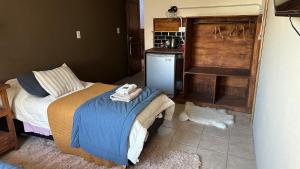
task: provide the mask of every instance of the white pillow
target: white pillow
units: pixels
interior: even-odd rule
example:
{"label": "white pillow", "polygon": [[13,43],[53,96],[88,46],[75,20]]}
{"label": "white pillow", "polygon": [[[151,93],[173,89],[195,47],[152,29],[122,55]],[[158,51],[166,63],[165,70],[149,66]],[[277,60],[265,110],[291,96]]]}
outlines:
{"label": "white pillow", "polygon": [[52,96],[56,98],[68,93],[79,90],[83,89],[84,87],[80,81],[72,71],[66,64],[64,64],[60,67],[56,68],[52,70],[44,71],[33,71],[34,74],[37,80],[42,87]]}

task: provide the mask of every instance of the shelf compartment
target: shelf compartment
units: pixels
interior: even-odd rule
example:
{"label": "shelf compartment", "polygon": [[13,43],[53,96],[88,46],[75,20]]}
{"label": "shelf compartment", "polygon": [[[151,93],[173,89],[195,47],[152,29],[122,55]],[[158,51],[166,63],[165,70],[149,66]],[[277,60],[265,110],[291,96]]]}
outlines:
{"label": "shelf compartment", "polygon": [[192,101],[192,102],[196,100],[197,102],[212,103],[214,102],[214,97],[209,94],[205,93],[198,93],[194,92],[196,93],[189,93],[185,98],[186,100],[191,101]]}
{"label": "shelf compartment", "polygon": [[227,107],[230,108],[230,107],[241,108],[242,110],[246,110],[247,102],[247,98],[243,97],[234,96],[226,95],[220,95],[222,96],[217,96],[216,101],[215,99],[215,104],[221,106]]}
{"label": "shelf compartment", "polygon": [[185,93],[185,98],[190,101],[192,101],[196,100],[201,102],[210,103],[214,103],[216,91],[215,92],[216,86],[216,76],[212,75],[195,75],[191,74],[185,76],[185,87],[184,85]]}
{"label": "shelf compartment", "polygon": [[207,74],[221,76],[236,76],[249,77],[250,75],[250,71],[248,69],[244,69],[228,68],[209,67],[208,67],[192,67],[186,71],[185,74]]}
{"label": "shelf compartment", "polygon": [[216,93],[215,104],[221,106],[226,106],[230,108],[232,107],[236,108],[240,108],[241,111],[246,111],[247,105],[248,91],[249,79],[244,77],[225,77],[219,76],[217,79],[216,89]]}
{"label": "shelf compartment", "polygon": [[249,79],[244,77],[224,77],[220,76],[217,78],[216,91],[216,95],[219,96],[226,95],[240,97],[248,97],[248,93]]}

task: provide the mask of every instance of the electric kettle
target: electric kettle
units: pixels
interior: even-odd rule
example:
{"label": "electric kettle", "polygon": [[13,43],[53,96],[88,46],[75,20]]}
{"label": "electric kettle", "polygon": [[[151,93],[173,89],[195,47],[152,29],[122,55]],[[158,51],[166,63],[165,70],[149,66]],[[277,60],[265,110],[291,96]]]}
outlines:
{"label": "electric kettle", "polygon": [[169,48],[176,49],[180,47],[180,40],[177,38],[173,38],[168,40],[167,40],[165,44],[166,47]]}

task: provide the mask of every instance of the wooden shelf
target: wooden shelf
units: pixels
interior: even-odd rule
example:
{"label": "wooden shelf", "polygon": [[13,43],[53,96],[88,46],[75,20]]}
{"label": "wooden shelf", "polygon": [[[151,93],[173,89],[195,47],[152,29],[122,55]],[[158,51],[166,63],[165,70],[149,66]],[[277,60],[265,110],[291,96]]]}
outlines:
{"label": "wooden shelf", "polygon": [[250,71],[246,69],[240,69],[230,68],[226,68],[208,67],[193,67],[191,68],[184,73],[187,74],[207,74],[219,76],[236,76],[249,77],[250,75]]}
{"label": "wooden shelf", "polygon": [[233,107],[242,108],[246,107],[247,103],[247,99],[242,97],[232,96],[226,95],[222,95],[224,96],[218,96],[216,99],[215,104],[217,105],[224,106],[228,106]]}

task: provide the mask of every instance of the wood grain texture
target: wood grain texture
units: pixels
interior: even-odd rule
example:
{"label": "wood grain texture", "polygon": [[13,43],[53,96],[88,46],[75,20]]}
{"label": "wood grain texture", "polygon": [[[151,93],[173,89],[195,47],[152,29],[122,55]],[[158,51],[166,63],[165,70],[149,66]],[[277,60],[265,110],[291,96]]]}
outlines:
{"label": "wood grain texture", "polygon": [[248,77],[250,75],[250,71],[247,69],[236,69],[230,68],[212,67],[191,67],[190,69],[186,70],[186,73],[193,74],[207,74],[223,76],[241,76]]}
{"label": "wood grain texture", "polygon": [[255,95],[255,91],[257,79],[258,67],[261,45],[261,41],[260,37],[262,21],[262,15],[260,15],[257,20],[256,31],[254,46],[253,52],[253,56],[251,66],[251,74],[249,86],[249,95],[247,103],[247,110],[249,113],[253,113],[253,104]]}
{"label": "wood grain texture", "polygon": [[247,88],[248,86],[248,78],[240,77],[232,76],[228,76],[230,77],[218,77],[218,83],[223,86],[239,87],[243,88]]}
{"label": "wood grain texture", "polygon": [[213,103],[215,99],[216,79],[217,77],[214,75],[198,75],[186,74],[185,77],[185,96],[188,100],[192,101],[195,99],[200,100],[204,102]]}
{"label": "wood grain texture", "polygon": [[[211,24],[194,24],[192,32],[193,36],[192,41],[192,49],[191,54],[192,62],[192,66],[199,67],[216,67],[233,68],[250,69],[253,46],[255,31],[252,30],[256,28],[253,23],[248,24],[248,23],[222,24],[213,23]],[[244,28],[244,32],[240,32],[243,30]]]}
{"label": "wood grain texture", "polygon": [[[254,84],[253,78],[257,73],[257,64],[259,49],[259,44],[258,36],[260,32],[259,16],[225,16],[223,17],[199,17],[187,18],[187,24],[186,43],[184,57],[184,69],[185,73],[184,84],[184,95],[185,99],[192,101],[202,106],[207,106],[219,108],[224,108],[236,111],[240,111],[250,113],[252,109],[251,103],[253,102]],[[207,77],[217,77],[213,80]]]}
{"label": "wood grain texture", "polygon": [[3,105],[1,109],[0,107],[0,117],[2,118],[6,118],[6,122],[8,130],[7,132],[5,131],[0,131],[0,154],[1,154],[11,149],[16,148],[14,149],[18,148],[17,142],[17,138],[15,130],[15,128],[13,120],[13,115],[10,109],[10,107],[7,95],[6,89],[9,88],[9,85],[4,84],[0,84],[0,90],[1,100]]}
{"label": "wood grain texture", "polygon": [[[179,18],[155,18],[154,21],[153,26],[154,24],[154,29],[152,29],[156,32],[178,32],[179,30],[179,28],[181,24],[181,22]],[[185,26],[186,21],[184,18],[183,23]]]}

